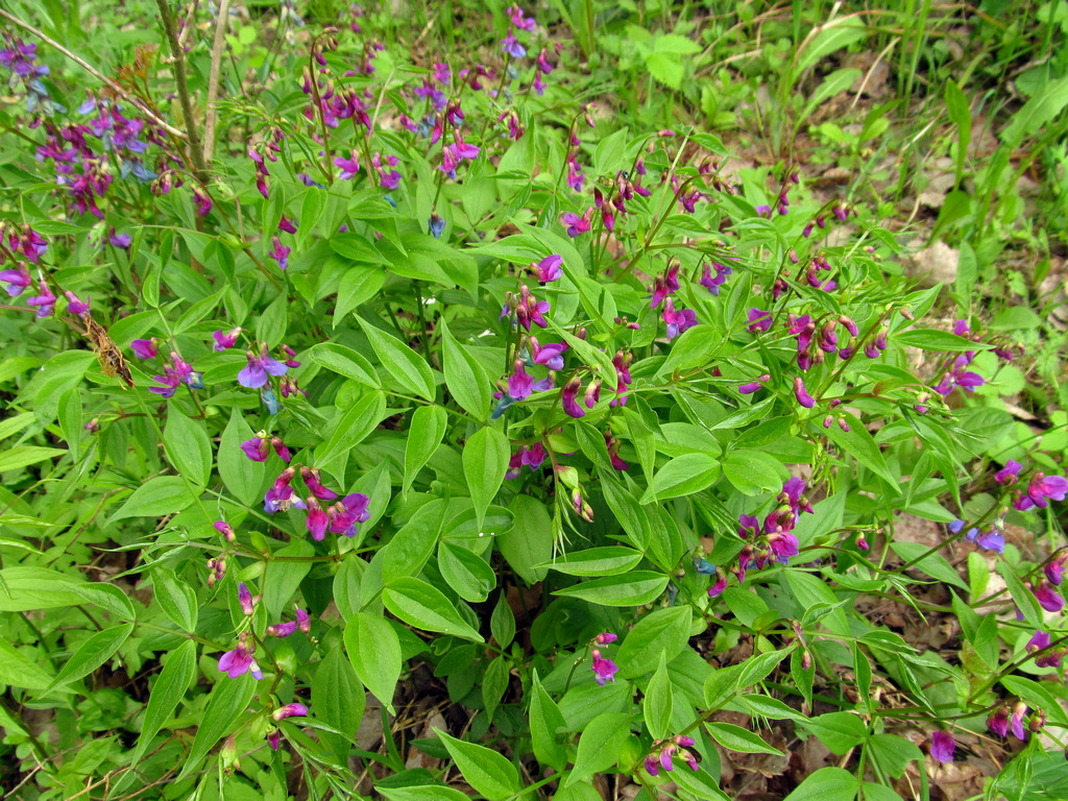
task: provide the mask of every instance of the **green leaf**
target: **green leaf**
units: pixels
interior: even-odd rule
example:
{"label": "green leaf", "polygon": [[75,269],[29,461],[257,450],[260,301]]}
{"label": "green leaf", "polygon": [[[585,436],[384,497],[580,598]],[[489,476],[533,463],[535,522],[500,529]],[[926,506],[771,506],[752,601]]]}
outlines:
{"label": "green leaf", "polygon": [[642,704],[643,716],[650,735],[655,739],[661,740],[668,736],[673,708],[673,692],[664,652],[661,650],[659,666],[646,687]]}
{"label": "green leaf", "polygon": [[132,621],[136,619],[136,613],[130,598],[117,586],[103,582],[72,582],[69,586],[70,590],[80,596],[83,602],[88,602],[96,605],[123,619]]}
{"label": "green leaf", "polygon": [[123,505],[110,519],[109,523],[129,517],[160,517],[180,512],[193,503],[196,499],[183,478],[176,476],[156,476],[141,484],[130,496]]}
{"label": "green leaf", "polygon": [[862,20],[856,17],[845,16],[837,18],[818,27],[816,35],[806,40],[810,44],[797,54],[796,72],[794,75],[799,75],[818,63],[821,59],[868,36],[867,29]]}
{"label": "green leaf", "polygon": [[766,753],[781,756],[786,756],[780,751],[770,746],[758,735],[739,726],[727,723],[710,721],[705,724],[706,732],[718,743],[725,748],[733,751],[745,753]]}
{"label": "green leaf", "polygon": [[182,642],[167,656],[162,670],[152,686],[145,712],[141,730],[132,761],[136,763],[149,748],[152,740],[162,727],[173,714],[188,688],[196,670],[196,643],[190,639]]}
{"label": "green leaf", "polygon": [[503,801],[519,793],[522,789],[517,769],[509,760],[499,753],[483,746],[457,739],[440,730],[435,729],[465,779],[475,791],[490,801]]}
{"label": "green leaf", "polygon": [[681,87],[684,71],[681,61],[677,56],[665,53],[650,52],[645,57],[645,64],[651,75],[657,80],[671,88],[677,90]]}
{"label": "green leaf", "polygon": [[505,592],[503,590],[499,593],[498,601],[493,610],[490,621],[491,633],[498,646],[505,649],[513,641],[516,631],[516,621]]}
{"label": "green leaf", "polygon": [[744,494],[752,496],[767,491],[780,489],[784,480],[789,479],[789,473],[780,460],[765,452],[740,448],[736,448],[728,453],[722,462],[723,474],[732,485]]}
{"label": "green leaf", "polygon": [[197,729],[188,757],[175,781],[180,781],[199,767],[201,761],[219,740],[235,731],[239,721],[245,715],[255,687],[256,681],[248,672],[235,678],[223,676],[212,690],[201,722]]}
{"label": "green leaf", "polygon": [[173,570],[159,566],[152,568],[153,597],[170,620],[186,632],[191,633],[195,631],[199,608],[195,592],[189,584],[179,581]]}
{"label": "green leaf", "polygon": [[638,551],[622,546],[605,546],[569,553],[557,559],[540,563],[535,567],[552,569],[570,576],[610,576],[627,572],[637,565],[644,556]]}
{"label": "green leaf", "polygon": [[378,784],[374,789],[390,801],[468,801],[471,797],[454,788],[437,785],[423,785],[412,787],[389,787]]}
{"label": "green leaf", "polygon": [[723,342],[718,338],[710,336],[707,330],[703,330],[699,325],[687,330],[674,340],[670,352],[655,374],[659,377],[670,376],[676,372],[688,370],[707,365]]}
{"label": "green leaf", "polygon": [[922,571],[933,578],[960,587],[966,591],[970,588],[944,556],[936,552],[922,556],[931,549],[923,543],[907,542],[890,542],[891,550],[906,562],[912,562],[916,560],[914,567]]}
{"label": "green leaf", "polygon": [[168,459],[179,473],[200,489],[206,487],[210,479],[212,464],[212,453],[210,441],[203,423],[191,419],[182,414],[176,407],[172,406],[168,408],[166,427],[163,433],[163,439]]}
{"label": "green leaf", "polygon": [[250,506],[261,501],[267,468],[267,464],[249,460],[240,447],[241,443],[253,438],[253,432],[246,422],[240,410],[235,407],[231,413],[230,419],[222,434],[218,456],[218,468],[219,474],[226,487],[242,505]]}
{"label": "green leaf", "polygon": [[447,509],[447,502],[443,500],[434,500],[422,506],[411,518],[378,553],[374,559],[381,563],[382,579],[387,585],[396,578],[418,574],[432,554],[441,534]]}
{"label": "green leaf", "polygon": [[416,475],[426,464],[440,445],[447,426],[448,415],[444,407],[433,405],[419,407],[412,415],[410,427],[407,433],[404,461],[404,474],[402,486],[402,494],[406,494]]}
{"label": "green leaf", "polygon": [[923,754],[915,744],[898,735],[884,734],[876,734],[867,739],[865,743],[865,749],[872,760],[879,768],[881,772],[893,778],[901,778],[904,774],[910,761],[923,762]]}
{"label": "green leaf", "polygon": [[402,620],[417,628],[451,635],[478,642],[485,642],[480,634],[468,625],[443,593],[428,583],[412,577],[402,577],[392,582],[382,591],[382,599],[387,609]]}
{"label": "green leaf", "polygon": [[478,430],[468,439],[463,448],[462,459],[464,474],[476,512],[477,523],[480,528],[484,522],[485,513],[503,482],[510,459],[510,444],[504,434],[498,429],[485,427]]}
{"label": "green leaf", "polygon": [[574,766],[565,783],[570,785],[595,774],[603,772],[617,764],[622,746],[630,734],[630,715],[626,713],[614,713],[610,712],[597,715],[584,728],[579,740]]}
{"label": "green leaf", "polygon": [[533,677],[533,682],[530,696],[529,717],[531,735],[534,753],[539,762],[553,767],[559,771],[563,770],[567,763],[567,751],[559,740],[557,733],[567,725],[556,703],[542,686],[535,670]]}
{"label": "green leaf", "polygon": [[893,334],[891,338],[895,345],[911,346],[926,350],[952,352],[959,352],[991,349],[992,345],[985,343],[978,343],[947,331],[935,329],[912,329]]}
{"label": "green leaf", "polygon": [[379,359],[393,378],[407,390],[427,400],[435,400],[435,385],[432,371],[427,362],[409,346],[368,323],[357,315],[361,331],[366,336]]}
{"label": "green leaf", "polygon": [[508,686],[511,665],[508,659],[502,656],[497,656],[487,666],[482,678],[482,700],[487,718],[492,720],[495,712]]}
{"label": "green leaf", "polygon": [[652,602],[662,594],[668,584],[668,577],[651,571],[633,571],[625,576],[612,576],[584,582],[574,586],[554,591],[554,595],[578,598],[598,605],[615,607],[638,606]]}
{"label": "green leaf", "polygon": [[1012,147],[1018,146],[1025,136],[1040,136],[1045,125],[1056,117],[1068,104],[1068,78],[1063,77],[1048,82],[1016,112],[1000,135],[1002,142]]}
{"label": "green leaf", "polygon": [[867,738],[867,728],[863,720],[857,715],[847,712],[833,712],[810,718],[799,722],[799,725],[815,736],[835,754],[844,755],[852,748],[862,743]]}
{"label": "green leaf", "polygon": [[319,464],[327,464],[364,440],[386,416],[386,406],[385,393],[380,390],[372,390],[357,401],[338,421],[329,439],[316,448],[316,459]]}
{"label": "green leaf", "polygon": [[452,589],[464,600],[475,603],[485,602],[497,582],[493,569],[481,556],[466,548],[455,545],[447,541],[441,541],[438,548],[438,567],[443,577]]}
{"label": "green leaf", "polygon": [[740,691],[762,681],[776,669],[789,652],[794,649],[791,647],[783,650],[770,652],[753,656],[741,664],[735,684],[735,691]]}
{"label": "green leaf", "polygon": [[392,625],[379,615],[361,612],[347,620],[344,635],[344,642],[352,665],[359,679],[378,699],[390,713],[394,714],[392,701],[396,685],[401,673],[402,653],[398,636]]}
{"label": "green leaf", "polygon": [[509,508],[514,515],[514,526],[496,538],[496,546],[513,570],[526,582],[531,585],[543,579],[547,573],[547,569],[538,566],[551,557],[553,547],[552,520],[544,503],[537,499],[526,495],[518,495],[512,499]]}
{"label": "green leaf", "polygon": [[354,309],[372,299],[381,289],[385,282],[386,274],[381,268],[362,264],[356,264],[349,267],[342,276],[338,285],[336,302],[333,317],[333,328],[337,328],[344,321],[347,314]]}
{"label": "green leaf", "polygon": [[492,389],[491,380],[484,369],[465,347],[458,343],[449,331],[443,318],[438,323],[442,336],[442,349],[443,369],[446,386],[449,392],[461,407],[479,421],[485,421],[489,413],[492,400]]}
{"label": "green leaf", "polygon": [[44,690],[52,685],[53,679],[52,675],[11,645],[6,639],[0,638],[0,684],[4,684],[34,690]]}
{"label": "green leaf", "polygon": [[845,418],[850,430],[845,432],[835,423],[825,430],[815,422],[810,424],[811,431],[823,432],[846,456],[850,456],[895,487],[899,482],[889,470],[884,455],[863,423],[850,413],[837,408],[836,416]]}
{"label": "green leaf", "polygon": [[49,689],[83,678],[98,668],[111,658],[128,638],[134,627],[134,623],[126,623],[121,625],[99,631],[82,643],[52,682]]}
{"label": "green leaf", "polygon": [[33,464],[52,459],[58,459],[68,452],[64,449],[22,445],[6,448],[4,453],[0,454],[0,473],[11,471]]}
{"label": "green leaf", "polygon": [[302,357],[313,363],[370,388],[379,388],[381,382],[369,360],[355,350],[333,342],[327,342],[319,344],[308,350],[303,352]]}
{"label": "green leaf", "polygon": [[786,801],[851,801],[855,798],[860,785],[860,779],[842,768],[834,767],[825,767],[816,771],[809,776],[792,792],[783,800]]}
{"label": "green leaf", "polygon": [[645,675],[655,670],[661,659],[661,654],[667,662],[671,662],[685,648],[690,635],[692,615],[688,605],[656,610],[644,616],[625,637],[621,644],[615,661],[620,665],[620,677],[629,679]]}
{"label": "green leaf", "polygon": [[342,734],[322,731],[316,734],[329,751],[336,764],[345,765],[363,715],[366,703],[365,693],[353,667],[337,647],[328,650],[316,670],[311,685],[311,702],[317,719]]}
{"label": "green leaf", "polygon": [[47,609],[65,606],[74,606],[83,602],[83,597],[74,590],[73,586],[84,581],[50,569],[19,565],[0,570],[0,612],[17,612],[38,609]]}
{"label": "green leaf", "polygon": [[311,570],[315,549],[311,542],[301,539],[294,539],[288,544],[272,553],[266,565],[262,584],[263,594],[263,604],[271,620],[275,621],[280,619],[286,607],[291,604],[294,596],[301,583]]}
{"label": "green leaf", "polygon": [[706,453],[690,453],[671,459],[655,473],[649,486],[639,501],[643,505],[672,498],[682,497],[694,494],[709,487],[720,475],[720,462]]}

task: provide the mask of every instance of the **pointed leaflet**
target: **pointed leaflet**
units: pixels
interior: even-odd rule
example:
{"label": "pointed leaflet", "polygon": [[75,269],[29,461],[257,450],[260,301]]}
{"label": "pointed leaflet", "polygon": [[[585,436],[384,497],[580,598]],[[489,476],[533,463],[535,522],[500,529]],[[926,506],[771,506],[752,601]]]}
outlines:
{"label": "pointed leaflet", "polygon": [[621,644],[615,660],[620,666],[620,678],[634,678],[647,674],[656,668],[662,656],[669,663],[686,647],[689,636],[692,617],[689,607],[680,606],[657,610],[643,617],[626,636]]}
{"label": "pointed leaflet", "polygon": [[260,500],[263,493],[267,467],[266,463],[255,462],[247,458],[239,446],[253,436],[253,432],[244,419],[239,409],[233,408],[229,422],[223,432],[218,453],[218,466],[219,474],[227,488],[243,505],[250,506]]}
{"label": "pointed leaflet", "polygon": [[152,686],[135,752],[132,760],[135,764],[148,749],[152,740],[166,722],[171,718],[189,686],[196,669],[196,643],[191,640],[186,640],[170,653],[162,670]]}
{"label": "pointed leaflet", "polygon": [[474,790],[490,801],[503,801],[519,793],[522,789],[518,773],[514,765],[500,753],[485,747],[457,739],[439,730],[435,729],[464,777]]}
{"label": "pointed leaflet", "polygon": [[360,612],[347,621],[344,636],[345,646],[352,664],[360,680],[378,699],[390,713],[394,714],[392,701],[396,684],[401,671],[402,659],[398,635],[391,625],[381,616]]}
{"label": "pointed leaflet", "polygon": [[603,713],[593,718],[585,727],[580,737],[574,766],[566,782],[569,785],[596,773],[600,773],[616,765],[622,747],[630,732],[630,715],[626,713]]}
{"label": "pointed leaflet", "polygon": [[442,334],[442,354],[445,382],[449,392],[461,407],[479,421],[484,421],[489,413],[492,400],[492,382],[485,370],[463,345],[457,342],[442,318],[439,322],[439,329]]}
{"label": "pointed leaflet", "polygon": [[77,680],[86,676],[109,660],[130,635],[134,624],[127,623],[97,632],[82,643],[52,682],[49,689]]}
{"label": "pointed leaflet", "polygon": [[192,420],[181,413],[176,406],[169,406],[166,425],[163,434],[163,439],[168,459],[178,472],[198,488],[204,488],[210,480],[212,464],[212,452],[209,438],[202,422]]}
{"label": "pointed leaflet", "polygon": [[211,748],[221,739],[234,731],[240,719],[245,713],[252,696],[256,681],[249,673],[233,678],[223,675],[212,690],[201,724],[198,728],[188,757],[176,781],[180,781],[195,770]]}
{"label": "pointed leaflet", "polygon": [[440,445],[447,426],[448,415],[443,407],[435,405],[419,407],[413,414],[407,436],[404,459],[404,475],[401,494],[406,494],[419,470],[423,468]]}
{"label": "pointed leaflet", "polygon": [[405,389],[428,400],[433,400],[435,395],[433,373],[425,360],[408,345],[385,333],[357,316],[357,320],[360,324],[361,330],[368,339],[374,351],[391,376]]}
{"label": "pointed leaflet", "polygon": [[673,694],[670,677],[668,673],[665,652],[661,649],[659,666],[646,687],[642,705],[644,719],[650,735],[655,739],[663,739],[668,735],[671,721],[673,702]]}
{"label": "pointed leaflet", "polygon": [[321,730],[317,735],[338,764],[346,764],[348,755],[365,708],[366,700],[364,690],[352,666],[337,647],[329,650],[316,670],[311,685],[312,707],[318,720],[342,734],[336,734]]}
{"label": "pointed leaflet", "polygon": [[478,527],[482,526],[486,511],[503,482],[510,458],[509,441],[500,430],[486,427],[476,432],[465,444],[462,453],[462,461],[466,480],[476,512]]}
{"label": "pointed leaflet", "polygon": [[382,600],[388,610],[403,621],[423,630],[439,632],[478,642],[485,642],[480,634],[467,624],[450,601],[442,592],[426,582],[412,577],[401,577],[391,582],[382,592]]}
{"label": "pointed leaflet", "polygon": [[529,722],[534,753],[538,760],[558,770],[563,770],[567,763],[567,750],[558,738],[557,732],[565,727],[566,723],[556,703],[542,686],[535,670],[529,705]]}

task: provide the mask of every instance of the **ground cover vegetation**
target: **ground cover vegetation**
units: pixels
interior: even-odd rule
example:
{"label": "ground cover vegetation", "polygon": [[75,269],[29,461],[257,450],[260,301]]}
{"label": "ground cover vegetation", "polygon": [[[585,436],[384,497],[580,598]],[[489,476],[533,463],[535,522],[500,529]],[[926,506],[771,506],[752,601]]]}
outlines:
{"label": "ground cover vegetation", "polygon": [[464,2],[354,6],[329,0],[196,3],[14,0],[0,9],[0,278],[9,298],[0,317],[0,475],[0,789],[15,799],[385,799],[389,801],[666,799],[1024,799],[1068,797],[1064,515],[1068,388],[1065,381],[1068,9],[1062,2],[690,3],[551,0],[522,5]]}

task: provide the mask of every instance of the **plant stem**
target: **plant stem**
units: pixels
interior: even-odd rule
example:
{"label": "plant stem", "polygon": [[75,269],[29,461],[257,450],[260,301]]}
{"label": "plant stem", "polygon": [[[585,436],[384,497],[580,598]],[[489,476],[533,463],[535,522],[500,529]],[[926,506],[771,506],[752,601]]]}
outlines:
{"label": "plant stem", "polygon": [[196,125],[186,76],[184,54],[182,47],[178,40],[175,19],[168,0],[157,0],[157,4],[170,47],[174,64],[174,74],[179,98],[182,108],[186,131],[186,137],[189,143],[189,154],[194,174],[200,184],[205,184],[207,180],[207,169],[200,137]]}

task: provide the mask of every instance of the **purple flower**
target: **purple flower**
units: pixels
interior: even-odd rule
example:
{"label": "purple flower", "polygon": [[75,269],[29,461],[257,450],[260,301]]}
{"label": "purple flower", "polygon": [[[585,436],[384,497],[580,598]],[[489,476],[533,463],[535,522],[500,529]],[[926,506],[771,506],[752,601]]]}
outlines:
{"label": "purple flower", "polygon": [[746,328],[751,332],[762,331],[766,332],[772,327],[772,312],[760,310],[759,308],[751,308],[748,312],[748,317],[749,323]]}
{"label": "purple flower", "polygon": [[200,187],[196,185],[193,189],[194,200],[196,204],[198,216],[203,217],[207,216],[213,208],[213,202],[209,195]]}
{"label": "purple flower", "polygon": [[145,360],[158,356],[158,349],[156,345],[156,340],[154,339],[136,339],[130,342],[130,347],[136,357],[140,359]]}
{"label": "purple flower", "polygon": [[263,678],[263,674],[252,655],[255,646],[247,646],[243,636],[236,647],[230,651],[224,653],[219,660],[218,668],[221,672],[225,672],[230,678],[235,678],[248,672],[252,674],[255,679],[259,680]]}
{"label": "purple flower", "polygon": [[795,535],[787,531],[778,530],[768,535],[768,543],[769,547],[776,557],[779,562],[786,564],[792,556],[797,556],[799,552],[798,541]]}
{"label": "purple flower", "polygon": [[517,40],[512,32],[510,32],[502,42],[502,50],[510,56],[514,58],[523,58],[526,54],[526,48]]}
{"label": "purple flower", "polygon": [[317,499],[313,496],[309,496],[306,501],[308,512],[306,523],[307,529],[315,541],[320,541],[324,539],[326,531],[330,524],[330,517],[328,513],[322,509]]}
{"label": "purple flower", "polygon": [[238,593],[239,603],[245,616],[251,616],[254,611],[254,601],[250,591],[246,584],[242,582],[238,584]]}
{"label": "purple flower", "polygon": [[526,372],[524,363],[521,359],[517,359],[514,363],[514,369],[513,374],[508,377],[508,395],[516,400],[521,400],[527,397],[531,394],[534,381],[532,377]]}
{"label": "purple flower", "polygon": [[311,625],[310,622],[310,618],[307,612],[301,608],[296,608],[296,621],[299,629],[305,633],[309,633]]}
{"label": "purple flower", "polygon": [[338,498],[338,494],[321,483],[320,472],[319,470],[302,466],[300,469],[302,480],[315,497],[321,500],[334,500]]}
{"label": "purple flower", "polygon": [[562,224],[567,225],[567,232],[568,236],[573,238],[590,230],[591,226],[592,208],[583,216],[573,213],[566,213],[562,214],[560,219]]}
{"label": "purple flower", "polygon": [[948,763],[953,761],[956,744],[951,732],[941,731],[934,731],[931,736],[930,754],[934,759],[943,764]]}
{"label": "purple flower", "polygon": [[215,352],[222,352],[234,346],[240,334],[244,329],[236,327],[224,333],[222,330],[215,330],[212,335],[215,341],[213,348]]}
{"label": "purple flower", "polygon": [[352,493],[347,495],[337,504],[332,508],[333,513],[329,529],[333,533],[342,534],[349,537],[354,537],[358,531],[357,524],[364,522],[370,518],[368,496],[361,493]]}
{"label": "purple flower", "polygon": [[[726,282],[727,278],[732,272],[731,268],[718,263],[712,263],[711,266],[705,264],[699,283],[707,289],[712,295],[718,295],[721,286]],[[716,272],[713,276],[713,268]]]}
{"label": "purple flower", "polygon": [[25,265],[21,265],[16,269],[12,269],[0,271],[0,281],[7,284],[6,291],[9,296],[13,298],[20,296],[33,281],[28,270]]}
{"label": "purple flower", "polygon": [[272,714],[272,718],[277,722],[289,717],[296,716],[307,716],[309,710],[306,706],[300,703],[290,703],[275,710]]}
{"label": "purple flower", "polygon": [[214,528],[221,533],[228,542],[232,542],[236,540],[236,535],[232,527],[225,521],[220,520],[213,523]]}
{"label": "purple flower", "polygon": [[994,734],[1005,739],[1008,735],[1009,727],[1009,713],[1007,707],[1000,707],[987,721],[988,729]]}
{"label": "purple flower", "polygon": [[794,391],[797,402],[802,406],[806,408],[811,408],[815,406],[815,401],[808,392],[803,380],[799,375],[794,380]]}
{"label": "purple flower", "polygon": [[298,508],[305,508],[304,503],[295,494],[290,484],[296,473],[295,467],[287,467],[278,477],[265,495],[264,502],[264,509],[269,514],[273,514],[279,511],[285,511],[291,506]]}
{"label": "purple flower", "polygon": [[979,547],[986,550],[991,550],[999,554],[1003,553],[1005,545],[1005,539],[1003,534],[995,529],[989,530],[980,534],[977,528],[972,528],[966,535],[966,539],[973,542]]}
{"label": "purple flower", "polygon": [[1003,484],[1010,484],[1015,483],[1018,478],[1019,473],[1022,468],[1022,464],[1011,459],[1006,462],[1004,467],[993,476],[996,482]]}
{"label": "purple flower", "polygon": [[611,660],[603,657],[598,649],[591,650],[592,660],[592,668],[595,674],[595,679],[599,685],[603,686],[609,681],[614,681],[614,675],[619,669],[617,665]]}
{"label": "purple flower", "polygon": [[1061,476],[1047,476],[1041,472],[1036,472],[1032,477],[1028,486],[1026,497],[1020,500],[1024,502],[1030,501],[1026,506],[1017,505],[1016,509],[1025,510],[1033,505],[1044,509],[1048,504],[1047,498],[1059,501],[1063,501],[1068,491],[1068,480]]}
{"label": "purple flower", "polygon": [[249,459],[256,462],[265,462],[270,454],[270,442],[265,436],[257,435],[251,439],[241,443],[240,447]]}
{"label": "purple flower", "polygon": [[285,271],[288,267],[288,257],[291,252],[291,248],[283,245],[279,237],[276,235],[272,237],[272,249],[268,252],[269,257],[275,260],[281,270]]}
{"label": "purple flower", "polygon": [[696,313],[690,309],[681,309],[676,311],[673,304],[673,300],[669,297],[664,302],[664,309],[661,316],[666,325],[666,336],[671,339],[697,324]]}
{"label": "purple flower", "polygon": [[109,232],[108,237],[110,244],[117,248],[127,250],[131,247],[132,241],[131,235],[126,233],[121,234],[117,234],[113,227]]}
{"label": "purple flower", "polygon": [[289,636],[297,630],[297,621],[290,621],[288,622],[269,625],[266,629],[266,633],[279,638],[284,638]]}
{"label": "purple flower", "polygon": [[287,233],[295,234],[297,230],[296,224],[285,216],[282,216],[278,225],[278,229]]}
{"label": "purple flower", "polygon": [[1064,598],[1054,590],[1052,586],[1043,578],[1033,588],[1033,594],[1038,601],[1042,608],[1049,612],[1058,612],[1062,610],[1065,604]]}
{"label": "purple flower", "polygon": [[1052,641],[1049,633],[1041,631],[1036,631],[1025,646],[1025,650],[1030,653],[1035,651],[1042,650],[1049,647]]}
{"label": "purple flower", "polygon": [[244,387],[256,389],[263,387],[268,384],[269,380],[268,376],[282,376],[290,369],[285,365],[271,358],[267,354],[266,346],[263,346],[259,355],[255,355],[252,351],[247,352],[248,365],[240,371],[237,378],[239,384]]}
{"label": "purple flower", "polygon": [[432,214],[429,220],[428,226],[430,232],[434,238],[439,238],[441,237],[445,227],[445,220],[440,216],[436,214]]}
{"label": "purple flower", "polygon": [[654,285],[650,301],[650,308],[656,308],[670,295],[679,290],[678,272],[681,264],[677,261],[673,261],[668,267],[663,275],[658,275],[654,280]]}
{"label": "purple flower", "polygon": [[1023,725],[1023,718],[1027,711],[1028,707],[1023,702],[1019,702],[1015,706],[1012,714],[1009,720],[1009,727],[1014,735],[1018,739],[1022,741],[1026,740],[1027,732]]}
{"label": "purple flower", "polygon": [[1063,550],[1049,560],[1043,567],[1043,571],[1050,583],[1057,586],[1061,585],[1063,581],[1065,564],[1068,559],[1068,550]]}
{"label": "purple flower", "polygon": [[565,343],[549,343],[543,346],[539,344],[537,338],[531,337],[529,343],[534,363],[546,365],[550,370],[559,371],[563,369],[564,365],[563,353],[567,351],[569,346]]}
{"label": "purple flower", "polygon": [[532,324],[545,329],[548,324],[543,315],[550,310],[550,304],[546,301],[538,301],[530,292],[528,287],[524,285],[521,288],[521,297],[515,310],[518,322],[529,333]]}
{"label": "purple flower", "polygon": [[339,156],[334,159],[334,164],[342,169],[338,177],[343,180],[347,180],[353,178],[359,173],[360,165],[358,154],[352,150],[351,158],[347,159],[343,157]]}
{"label": "purple flower", "polygon": [[560,255],[553,254],[539,261],[536,266],[531,266],[539,282],[544,283],[552,282],[557,280],[564,274],[561,268],[562,258]]}
{"label": "purple flower", "polygon": [[586,413],[579,405],[576,401],[577,394],[581,386],[581,380],[576,376],[569,380],[564,386],[561,391],[561,397],[562,407],[566,414],[574,418],[582,418]]}
{"label": "purple flower", "polygon": [[32,297],[27,300],[27,305],[39,307],[35,315],[39,318],[47,317],[53,314],[56,298],[45,281],[42,279],[38,281],[38,289],[40,295]]}

